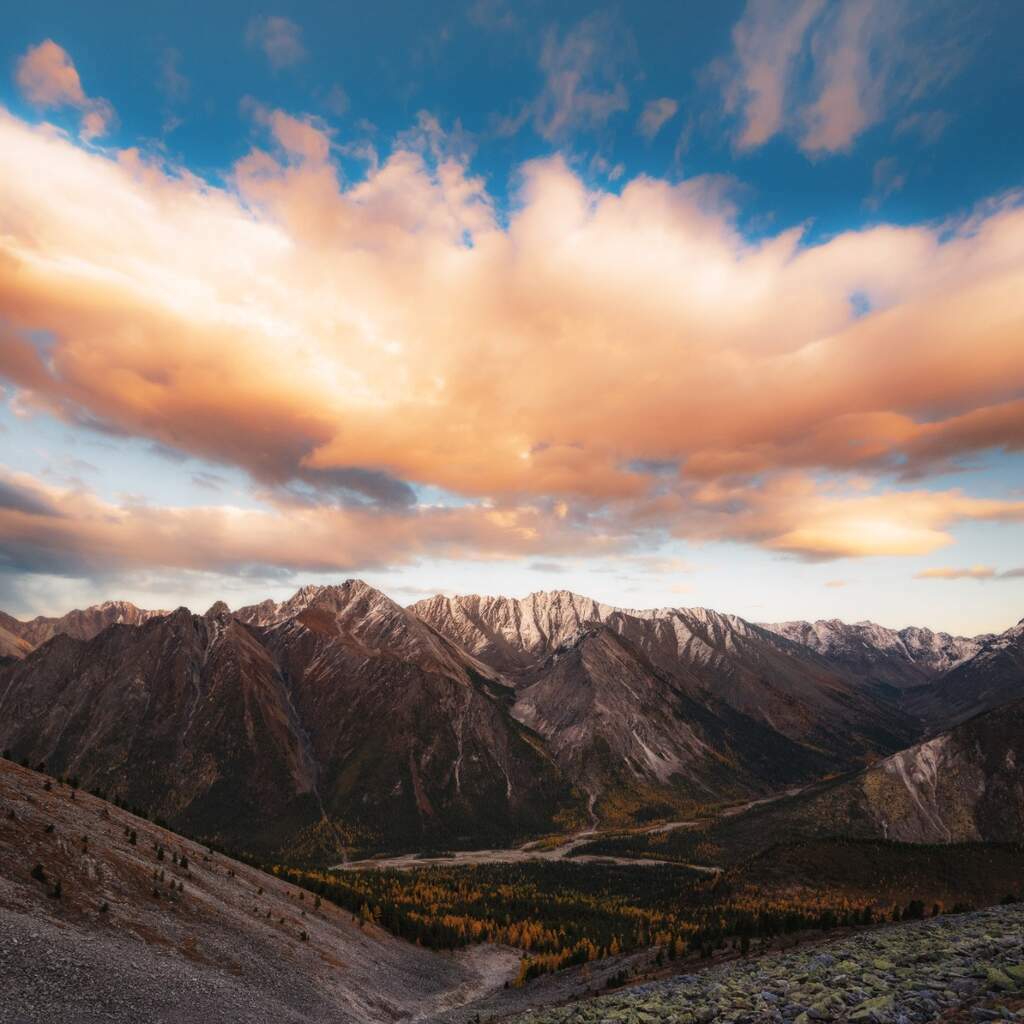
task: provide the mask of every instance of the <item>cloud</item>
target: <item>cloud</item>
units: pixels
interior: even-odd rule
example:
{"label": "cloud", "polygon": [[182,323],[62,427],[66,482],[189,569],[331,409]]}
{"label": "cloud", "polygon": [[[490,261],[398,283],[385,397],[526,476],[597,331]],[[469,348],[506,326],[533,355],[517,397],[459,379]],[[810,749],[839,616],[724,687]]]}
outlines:
{"label": "cloud", "polygon": [[691,497],[687,516],[679,515],[674,532],[693,539],[742,541],[810,560],[925,554],[953,543],[950,527],[963,521],[1024,522],[1024,502],[971,498],[958,489],[939,491],[918,490],[912,491],[888,490],[867,494],[855,485],[822,488],[804,475],[791,474],[775,477],[762,485],[715,483],[701,488]]}
{"label": "cloud", "polygon": [[666,123],[674,117],[678,109],[678,103],[673,99],[663,97],[646,103],[637,125],[638,132],[648,140],[652,140]]}
{"label": "cloud", "polygon": [[600,129],[614,115],[629,109],[628,93],[616,74],[627,42],[620,37],[616,46],[612,39],[613,28],[607,16],[593,15],[582,21],[562,36],[553,28],[546,35],[539,64],[545,78],[544,89],[533,107],[534,127],[540,135],[550,141],[562,141],[571,131]]}
{"label": "cloud", "polygon": [[188,99],[190,89],[190,82],[180,69],[181,56],[179,51],[173,48],[166,48],[161,56],[159,70],[158,86],[168,101],[172,103],[181,103]]}
{"label": "cloud", "polygon": [[[500,559],[584,549],[596,556],[621,547],[624,538],[576,536],[576,529],[536,507],[524,506],[497,510],[480,507],[425,508],[399,513],[324,506],[246,509],[224,505],[201,507],[158,507],[136,502],[113,504],[83,490],[50,487],[26,475],[6,473],[0,480],[0,574],[12,572],[80,577],[148,569],[163,569],[264,575],[275,570],[345,572],[405,563],[424,557]],[[12,493],[18,500],[1,500]]]}
{"label": "cloud", "polygon": [[931,141],[942,131],[941,115],[906,110],[921,98],[942,88],[961,68],[972,45],[972,33],[953,4],[940,3],[925,10],[903,0],[855,0],[842,4],[828,4],[821,0],[749,0],[732,33],[733,53],[711,65],[712,78],[720,84],[726,113],[739,118],[734,140],[738,150],[755,149],[782,132],[791,135],[810,156],[847,151],[858,136],[894,111],[904,111],[901,130],[915,130]]}
{"label": "cloud", "polygon": [[912,136],[917,136],[920,141],[927,145],[936,143],[945,130],[950,120],[950,115],[944,111],[937,110],[915,112],[904,117],[895,125],[894,132],[895,137]]}
{"label": "cloud", "polygon": [[249,20],[245,33],[245,40],[248,47],[261,49],[274,71],[294,66],[305,59],[306,53],[302,40],[301,28],[294,21],[282,16],[256,15]]}
{"label": "cloud", "polygon": [[[621,546],[663,536],[743,542],[807,559],[924,553],[946,545],[957,522],[1020,519],[1022,504],[927,488],[927,478],[990,450],[1023,451],[1024,209],[1011,198],[988,204],[959,224],[872,227],[811,244],[793,229],[747,241],[720,180],[701,178],[672,183],[645,176],[619,182],[614,192],[590,187],[559,157],[521,166],[508,218],[435,120],[423,120],[360,180],[342,184],[332,161],[332,139],[317,119],[251,106],[265,141],[238,161],[220,188],[130,149],[103,154],[0,111],[0,189],[7,199],[0,255],[0,373],[14,387],[22,413],[42,412],[248,472],[264,499],[311,517],[377,515],[412,538],[435,521],[467,529],[464,551],[479,542],[478,524],[529,514],[583,551],[603,537]],[[464,512],[425,515],[417,497],[423,487]]]}
{"label": "cloud", "polygon": [[739,149],[748,149],[760,146],[781,130],[786,112],[785,107],[790,81],[795,72],[794,65],[805,44],[805,36],[812,22],[823,9],[824,0],[802,0],[792,5],[777,0],[748,0],[744,13],[732,30],[735,67],[722,65],[718,74],[724,78],[724,96],[726,112],[740,114],[743,121],[735,141]]}
{"label": "cloud", "polygon": [[908,176],[897,159],[890,157],[881,158],[875,163],[872,174],[872,192],[866,199],[864,204],[868,209],[876,210],[893,194],[904,188]]}
{"label": "cloud", "polygon": [[22,93],[29,102],[40,109],[71,107],[81,112],[80,135],[87,141],[107,134],[115,119],[113,109],[106,99],[88,97],[83,89],[77,69],[67,52],[52,40],[48,39],[26,51],[18,60],[16,71],[16,81]]}
{"label": "cloud", "polygon": [[939,567],[924,570],[916,574],[915,579],[956,580],[964,579],[983,580],[1000,580],[1024,577],[1024,567],[998,572],[990,566],[976,565],[971,567]]}
{"label": "cloud", "polygon": [[491,31],[509,32],[518,29],[520,25],[520,21],[509,4],[502,0],[474,0],[467,12],[467,16],[470,22],[481,28]]}

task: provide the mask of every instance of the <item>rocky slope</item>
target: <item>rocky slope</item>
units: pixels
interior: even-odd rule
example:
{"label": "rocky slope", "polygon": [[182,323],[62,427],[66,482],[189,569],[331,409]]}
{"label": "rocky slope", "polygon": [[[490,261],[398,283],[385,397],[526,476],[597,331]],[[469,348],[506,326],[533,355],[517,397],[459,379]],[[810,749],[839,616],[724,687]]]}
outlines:
{"label": "rocky slope", "polygon": [[[952,729],[895,754],[853,777],[806,799],[806,810],[817,828],[829,833],[873,834],[906,842],[1019,841],[1024,837],[1024,699],[980,715]],[[776,814],[785,813],[783,805],[773,808]]]}
{"label": "rocky slope", "polygon": [[[435,954],[395,939],[370,923],[360,927],[349,914],[325,902],[317,907],[311,895],[89,795],[48,780],[43,776],[0,759],[0,1021],[25,1024],[143,1020],[179,1024],[220,1021],[368,1023],[421,1020],[501,984],[518,966],[514,953],[488,948],[457,957]],[[38,863],[44,880],[32,876]]]}
{"label": "rocky slope", "polygon": [[515,1017],[518,1024],[611,1024],[646,1021],[670,1021],[685,1024],[710,1022],[807,1023],[814,1021],[859,1021],[877,1024],[920,1024],[942,1020],[1024,1020],[1024,905],[1019,904],[972,913],[941,917],[853,935],[820,948],[738,961],[695,974],[643,985],[589,1001]]}

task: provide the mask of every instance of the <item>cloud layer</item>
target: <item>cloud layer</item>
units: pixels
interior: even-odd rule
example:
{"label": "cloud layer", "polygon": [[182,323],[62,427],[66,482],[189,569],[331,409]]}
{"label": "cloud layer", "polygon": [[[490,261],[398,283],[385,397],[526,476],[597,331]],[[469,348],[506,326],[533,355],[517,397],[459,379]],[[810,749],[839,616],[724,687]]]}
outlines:
{"label": "cloud layer", "polygon": [[[195,557],[278,564],[330,556],[347,565],[360,535],[378,561],[422,549],[498,555],[625,548],[650,534],[751,543],[808,559],[925,553],[949,543],[957,522],[1024,519],[1024,502],[980,498],[923,482],[976,452],[1024,447],[1024,212],[1012,196],[959,223],[850,231],[811,246],[793,229],[755,243],[742,237],[720,181],[634,178],[618,192],[593,191],[559,156],[522,165],[515,205],[506,218],[429,117],[360,182],[343,182],[333,160],[339,143],[320,122],[252,104],[249,111],[266,135],[218,187],[132,150],[86,150],[58,131],[1,112],[0,374],[16,386],[19,410],[37,410],[247,470],[260,489],[266,511],[113,508],[86,494],[51,496],[44,511],[37,481],[0,504],[6,541],[39,552],[58,534],[64,549],[167,552],[164,564],[180,564],[188,537],[213,536]],[[618,107],[614,86],[597,93],[573,70],[590,67],[586,33],[548,43],[549,100],[540,118],[553,137],[575,118],[594,119]],[[21,85],[39,105],[88,103],[64,52],[38,57]],[[777,99],[768,76],[757,92],[749,145],[771,128]],[[819,10],[810,2],[792,12],[800,38]],[[437,489],[442,507],[424,504],[423,488]]]}

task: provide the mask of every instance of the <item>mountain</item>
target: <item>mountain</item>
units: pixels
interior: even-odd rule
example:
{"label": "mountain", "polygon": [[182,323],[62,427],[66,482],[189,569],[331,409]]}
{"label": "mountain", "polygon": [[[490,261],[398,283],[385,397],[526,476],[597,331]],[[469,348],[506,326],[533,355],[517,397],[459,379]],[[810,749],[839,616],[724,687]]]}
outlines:
{"label": "mountain", "polygon": [[219,604],[200,617],[183,608],[135,626],[115,625],[87,641],[63,634],[0,672],[0,746],[153,812],[176,827],[265,854],[289,848],[296,855],[337,854],[351,843],[426,843],[465,836],[488,841],[506,840],[552,827],[552,815],[578,803],[539,739],[510,715],[507,689],[478,672],[477,664],[404,609],[364,584],[351,580],[343,586],[320,588],[294,617],[269,627],[248,626]]}
{"label": "mountain", "polygon": [[200,616],[182,608],[168,615],[113,602],[57,619],[0,622],[17,654],[0,658],[0,746],[157,814],[172,825],[241,850],[320,861],[357,849],[495,845],[592,821],[621,824],[690,814],[696,806],[763,799],[780,790],[862,768],[921,739],[924,719],[934,729],[1021,694],[1022,630],[970,641],[920,630],[889,631],[867,624],[784,624],[771,629],[703,608],[619,609],[562,590],[522,598],[438,597],[404,608],[362,581],[303,589],[284,602],[265,601],[233,612],[221,601]]}
{"label": "mountain", "polygon": [[[701,830],[673,832],[669,845],[681,859],[692,857],[698,844],[735,861],[785,841],[810,841],[830,836],[864,840],[884,839],[910,843],[1021,842],[1024,832],[1024,698],[1012,703],[987,712],[893,754],[866,769],[725,815]],[[612,849],[601,852],[628,853],[636,850]]]}
{"label": "mountain", "polygon": [[914,736],[914,723],[838,673],[823,659],[806,648],[740,618],[703,609],[623,610],[564,591],[532,594],[523,599],[438,596],[411,606],[417,616],[501,673],[517,693],[513,714],[547,738],[564,769],[593,798],[612,796],[622,787],[661,792],[707,802],[766,792],[773,787],[852,767],[871,755],[896,750]]}
{"label": "mountain", "polygon": [[[388,1024],[434,1017],[434,1011],[459,1005],[515,976],[519,958],[510,951],[486,947],[453,956],[435,953],[391,936],[381,928],[288,883],[101,800],[0,759],[0,1020],[11,1022],[188,1021],[272,1021],[276,1024]],[[38,863],[44,880],[31,874]]]}
{"label": "mountain", "polygon": [[0,611],[0,655],[22,657],[54,636],[65,635],[84,640],[91,639],[109,626],[115,624],[138,625],[155,616],[165,616],[166,612],[140,609],[127,601],[109,601],[84,609],[77,609],[59,617],[46,617],[40,616],[28,621],[20,621]]}
{"label": "mountain", "polygon": [[1001,634],[985,637],[978,650],[972,657],[957,664],[929,689],[917,695],[916,709],[926,720],[936,723],[959,721],[979,712],[999,706],[1024,696],[1024,619]]}
{"label": "mountain", "polygon": [[795,621],[763,624],[764,628],[810,648],[833,664],[870,684],[890,693],[899,692],[928,684],[979,652],[990,636],[960,637],[916,627],[894,630],[866,621],[850,624],[832,618],[813,622]]}

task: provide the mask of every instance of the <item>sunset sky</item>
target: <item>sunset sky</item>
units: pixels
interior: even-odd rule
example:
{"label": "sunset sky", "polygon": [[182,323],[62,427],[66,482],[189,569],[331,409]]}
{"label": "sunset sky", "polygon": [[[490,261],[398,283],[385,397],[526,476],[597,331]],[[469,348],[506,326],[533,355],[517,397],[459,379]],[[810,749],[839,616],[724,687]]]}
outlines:
{"label": "sunset sky", "polygon": [[787,0],[683,4],[463,3],[143,4],[40,2],[5,10],[0,65],[0,607],[23,617],[121,597],[151,608],[282,598],[301,584],[361,576],[404,603],[438,591],[514,594],[566,588],[622,606],[704,605],[758,620],[833,617],[972,633],[1004,629],[1024,616],[1024,15],[1016,3]]}

